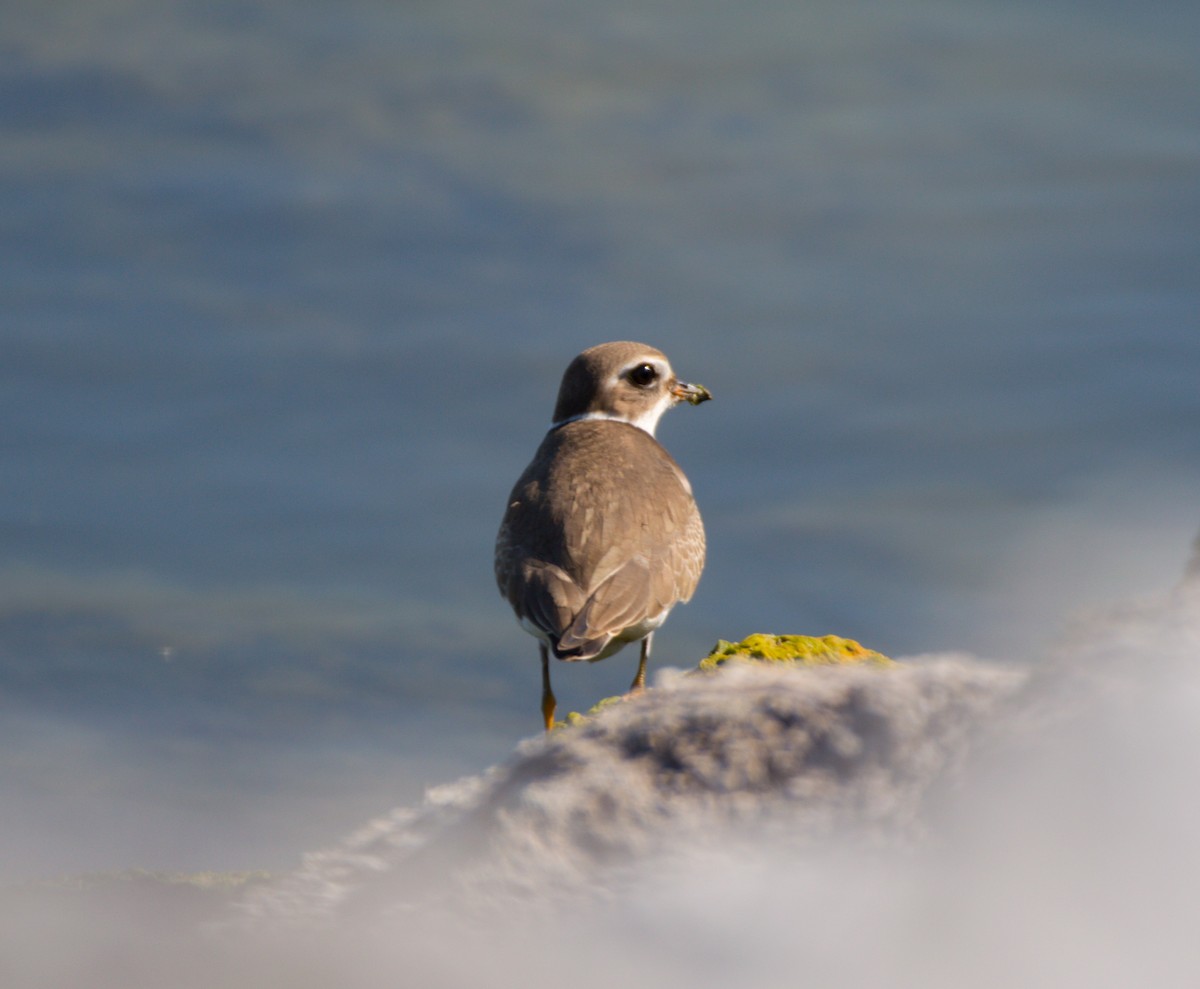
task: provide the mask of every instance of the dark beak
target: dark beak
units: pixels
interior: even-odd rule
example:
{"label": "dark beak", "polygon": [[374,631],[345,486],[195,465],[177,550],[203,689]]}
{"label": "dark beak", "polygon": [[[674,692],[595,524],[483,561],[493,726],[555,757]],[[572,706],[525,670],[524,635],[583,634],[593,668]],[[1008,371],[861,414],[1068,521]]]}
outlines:
{"label": "dark beak", "polygon": [[693,405],[697,405],[713,398],[708,389],[701,385],[677,381],[671,388],[671,394],[681,401],[685,401]]}

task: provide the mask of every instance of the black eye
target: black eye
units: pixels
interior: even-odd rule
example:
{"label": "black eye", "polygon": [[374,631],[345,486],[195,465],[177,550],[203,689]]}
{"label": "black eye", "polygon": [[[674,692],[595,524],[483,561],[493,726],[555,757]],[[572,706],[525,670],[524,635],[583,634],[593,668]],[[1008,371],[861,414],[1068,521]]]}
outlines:
{"label": "black eye", "polygon": [[658,371],[654,366],[648,363],[643,363],[632,368],[628,373],[628,378],[634,385],[644,388],[650,386],[658,377]]}

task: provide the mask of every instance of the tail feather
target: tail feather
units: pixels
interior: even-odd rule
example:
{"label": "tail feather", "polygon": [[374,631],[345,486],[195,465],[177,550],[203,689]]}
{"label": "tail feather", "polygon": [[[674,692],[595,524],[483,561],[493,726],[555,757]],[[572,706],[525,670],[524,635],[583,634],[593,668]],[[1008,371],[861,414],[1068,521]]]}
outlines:
{"label": "tail feather", "polygon": [[552,651],[557,659],[571,661],[584,661],[596,658],[609,644],[613,638],[612,634],[590,637],[580,637],[569,629],[556,639],[552,645]]}

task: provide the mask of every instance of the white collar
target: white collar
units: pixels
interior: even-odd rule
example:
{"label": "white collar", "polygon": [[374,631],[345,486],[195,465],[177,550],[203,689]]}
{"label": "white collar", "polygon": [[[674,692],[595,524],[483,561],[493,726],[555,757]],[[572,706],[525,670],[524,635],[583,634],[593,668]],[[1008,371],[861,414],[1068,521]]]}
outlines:
{"label": "white collar", "polygon": [[657,409],[653,409],[638,419],[632,419],[604,412],[588,412],[575,415],[552,423],[551,430],[556,429],[571,423],[581,421],[609,421],[620,422],[640,428],[651,436],[655,437],[655,429],[662,412]]}

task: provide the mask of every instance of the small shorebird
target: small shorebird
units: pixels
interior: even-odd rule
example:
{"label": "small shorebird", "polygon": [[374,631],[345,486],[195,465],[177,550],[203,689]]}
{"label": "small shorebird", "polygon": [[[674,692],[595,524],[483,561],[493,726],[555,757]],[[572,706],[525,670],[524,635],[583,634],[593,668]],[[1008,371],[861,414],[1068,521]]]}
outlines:
{"label": "small shorebird", "polygon": [[640,343],[612,342],[590,348],[575,358],[564,372],[550,430],[511,492],[495,545],[495,574],[501,593],[511,603],[521,627],[539,640],[543,687],[542,711],[547,731],[553,724],[556,701],[550,684],[549,655],[572,661],[605,659],[631,642],[641,640],[641,656],[630,691],[642,690],[654,631],[663,624],[674,605],[689,600],[700,578],[705,556],[705,534],[688,479],[653,434],[663,412],[682,401],[698,404],[712,397],[706,388],[678,380],[663,352]]}

